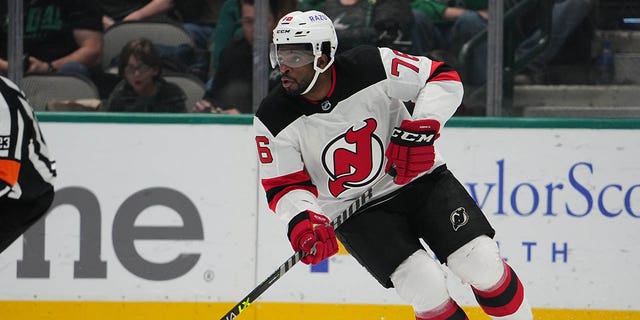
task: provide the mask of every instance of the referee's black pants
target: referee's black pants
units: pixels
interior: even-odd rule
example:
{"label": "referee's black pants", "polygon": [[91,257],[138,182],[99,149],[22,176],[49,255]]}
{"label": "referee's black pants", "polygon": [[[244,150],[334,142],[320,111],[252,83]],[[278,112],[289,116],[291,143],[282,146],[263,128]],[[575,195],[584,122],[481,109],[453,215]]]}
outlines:
{"label": "referee's black pants", "polygon": [[52,188],[34,200],[28,200],[4,198],[0,200],[0,254],[8,247],[21,235],[25,232],[43,216],[48,210],[54,198],[54,190]]}

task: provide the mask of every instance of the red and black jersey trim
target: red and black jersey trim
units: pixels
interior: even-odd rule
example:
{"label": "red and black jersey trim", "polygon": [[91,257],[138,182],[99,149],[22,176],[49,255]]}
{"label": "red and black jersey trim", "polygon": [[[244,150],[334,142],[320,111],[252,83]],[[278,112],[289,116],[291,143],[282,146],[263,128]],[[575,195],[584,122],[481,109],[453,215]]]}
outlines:
{"label": "red and black jersey trim", "polygon": [[524,290],[523,286],[515,272],[505,263],[504,263],[506,275],[503,282],[496,288],[488,291],[482,291],[472,288],[477,301],[483,310],[490,316],[499,317],[510,315],[516,312],[522,304],[524,299]]}
{"label": "red and black jersey trim", "polygon": [[262,184],[266,194],[268,204],[270,209],[275,212],[278,201],[287,193],[293,190],[305,190],[311,192],[317,197],[318,193],[316,186],[311,182],[311,178],[306,171],[302,170],[297,172],[283,176],[269,179],[262,179]]}
{"label": "red and black jersey trim", "polygon": [[[331,86],[329,90],[325,99],[325,100],[329,100],[331,98],[336,87],[336,74],[335,65],[334,65],[330,67],[331,77]],[[323,100],[317,101],[308,99],[303,96],[300,97],[305,101],[314,105],[316,105],[320,104]]]}
{"label": "red and black jersey trim", "polygon": [[448,65],[443,62],[432,60],[431,73],[427,81],[427,82],[436,81],[454,81],[461,82],[459,75],[452,66]]}
{"label": "red and black jersey trim", "polygon": [[265,126],[275,138],[279,133],[296,120],[304,115],[303,111],[298,106],[297,97],[288,96],[280,84],[270,92],[263,100],[255,115]]}

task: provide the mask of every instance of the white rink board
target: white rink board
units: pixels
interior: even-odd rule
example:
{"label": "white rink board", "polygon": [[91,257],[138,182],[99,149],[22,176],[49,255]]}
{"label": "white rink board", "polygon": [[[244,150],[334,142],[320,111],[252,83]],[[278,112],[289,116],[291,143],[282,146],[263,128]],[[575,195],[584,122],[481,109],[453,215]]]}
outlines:
{"label": "white rink board", "polygon": [[[66,204],[54,208],[46,221],[45,259],[50,263],[48,277],[25,277],[25,273],[36,272],[41,264],[20,265],[23,255],[23,244],[20,239],[0,255],[0,284],[12,290],[0,290],[0,300],[191,301],[238,301],[291,255],[285,225],[267,210],[263,192],[259,188],[252,128],[245,125],[42,123],[42,129],[57,161],[60,174],[56,188],[83,197],[76,202],[87,205],[82,215],[99,222],[100,259],[106,267],[106,275],[98,277],[100,266],[91,266],[85,271],[94,277],[74,277],[74,261],[79,259],[80,227],[78,209]],[[635,291],[640,279],[640,164],[640,130],[445,128],[438,144],[450,168],[475,195],[496,228],[503,254],[522,278],[533,307],[560,308],[640,310]],[[330,259],[327,272],[313,272],[309,266],[299,264],[263,294],[261,301],[285,302],[401,304],[393,290],[384,290],[350,256],[340,255]],[[126,252],[133,231],[122,217],[135,215],[131,203],[147,207],[135,221],[135,226],[181,226],[187,215],[202,225],[202,238],[193,240],[135,240],[135,250]],[[170,279],[161,265],[175,259],[181,254],[198,255],[196,264]],[[196,215],[152,204],[156,202],[180,203],[180,194],[196,207]],[[452,292],[465,305],[476,305],[467,290],[451,276]],[[100,215],[96,215],[91,194],[96,196]],[[125,239],[114,244],[112,232]],[[197,228],[192,228],[184,233],[197,234]],[[164,197],[162,191],[168,190],[172,196]],[[605,217],[600,207],[612,213]],[[552,189],[550,207],[548,189]]]}
{"label": "white rink board", "polygon": [[[222,126],[77,123],[73,124],[41,123],[42,129],[57,161],[59,174],[57,189],[80,186],[89,190],[98,198],[102,217],[101,234],[101,257],[107,264],[107,277],[97,279],[74,279],[74,261],[78,259],[79,227],[78,210],[69,205],[56,207],[46,220],[46,259],[50,261],[50,277],[43,279],[16,278],[17,261],[22,257],[22,241],[18,240],[0,256],[0,284],[12,290],[0,290],[0,299],[19,300],[41,299],[46,300],[166,301],[231,301],[230,293],[252,289],[254,281],[256,230],[256,204],[255,187],[257,176],[251,126]],[[140,191],[157,187],[170,188],[185,195],[195,205],[203,230],[203,240],[137,240],[135,245],[140,255],[152,265],[170,262],[181,254],[199,254],[199,261],[189,271],[177,278],[159,281],[141,278],[136,273],[154,271],[144,263],[136,267],[135,257],[117,257],[113,245],[114,217],[127,198]],[[175,211],[165,206],[151,206],[142,212],[136,221],[137,226],[182,226],[183,220]],[[122,265],[134,265],[135,274]]]}

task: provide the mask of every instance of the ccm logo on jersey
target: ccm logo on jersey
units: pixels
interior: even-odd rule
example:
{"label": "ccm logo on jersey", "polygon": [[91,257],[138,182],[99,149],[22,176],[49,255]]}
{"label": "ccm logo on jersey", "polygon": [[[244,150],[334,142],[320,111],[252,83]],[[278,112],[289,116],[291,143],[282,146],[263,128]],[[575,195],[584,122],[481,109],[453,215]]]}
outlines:
{"label": "ccm logo on jersey", "polygon": [[10,146],[10,136],[0,136],[0,150],[8,150]]}
{"label": "ccm logo on jersey", "polygon": [[403,145],[414,146],[418,146],[433,145],[437,132],[435,131],[431,131],[416,133],[417,132],[406,131],[395,127],[391,137],[392,141],[399,142]]}

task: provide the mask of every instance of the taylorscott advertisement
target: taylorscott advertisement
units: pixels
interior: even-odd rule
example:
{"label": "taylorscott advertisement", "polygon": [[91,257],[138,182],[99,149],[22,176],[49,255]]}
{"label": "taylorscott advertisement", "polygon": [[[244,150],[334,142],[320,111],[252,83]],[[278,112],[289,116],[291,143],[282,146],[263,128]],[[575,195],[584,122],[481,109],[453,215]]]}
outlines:
{"label": "taylorscott advertisement", "polygon": [[[258,180],[253,128],[245,125],[42,123],[42,128],[59,166],[56,201],[50,215],[0,255],[0,282],[5,290],[0,290],[0,300],[192,301],[236,302],[270,274],[292,254],[286,235],[286,226],[268,211]],[[502,253],[522,278],[533,307],[550,308],[640,310],[636,292],[640,274],[640,130],[444,128],[437,145],[452,170],[484,210],[496,229]],[[345,251],[317,266],[297,265],[262,296],[261,301],[333,303],[402,304],[393,291],[383,289]],[[452,293],[462,304],[476,305],[468,290],[453,275],[448,278]]]}

